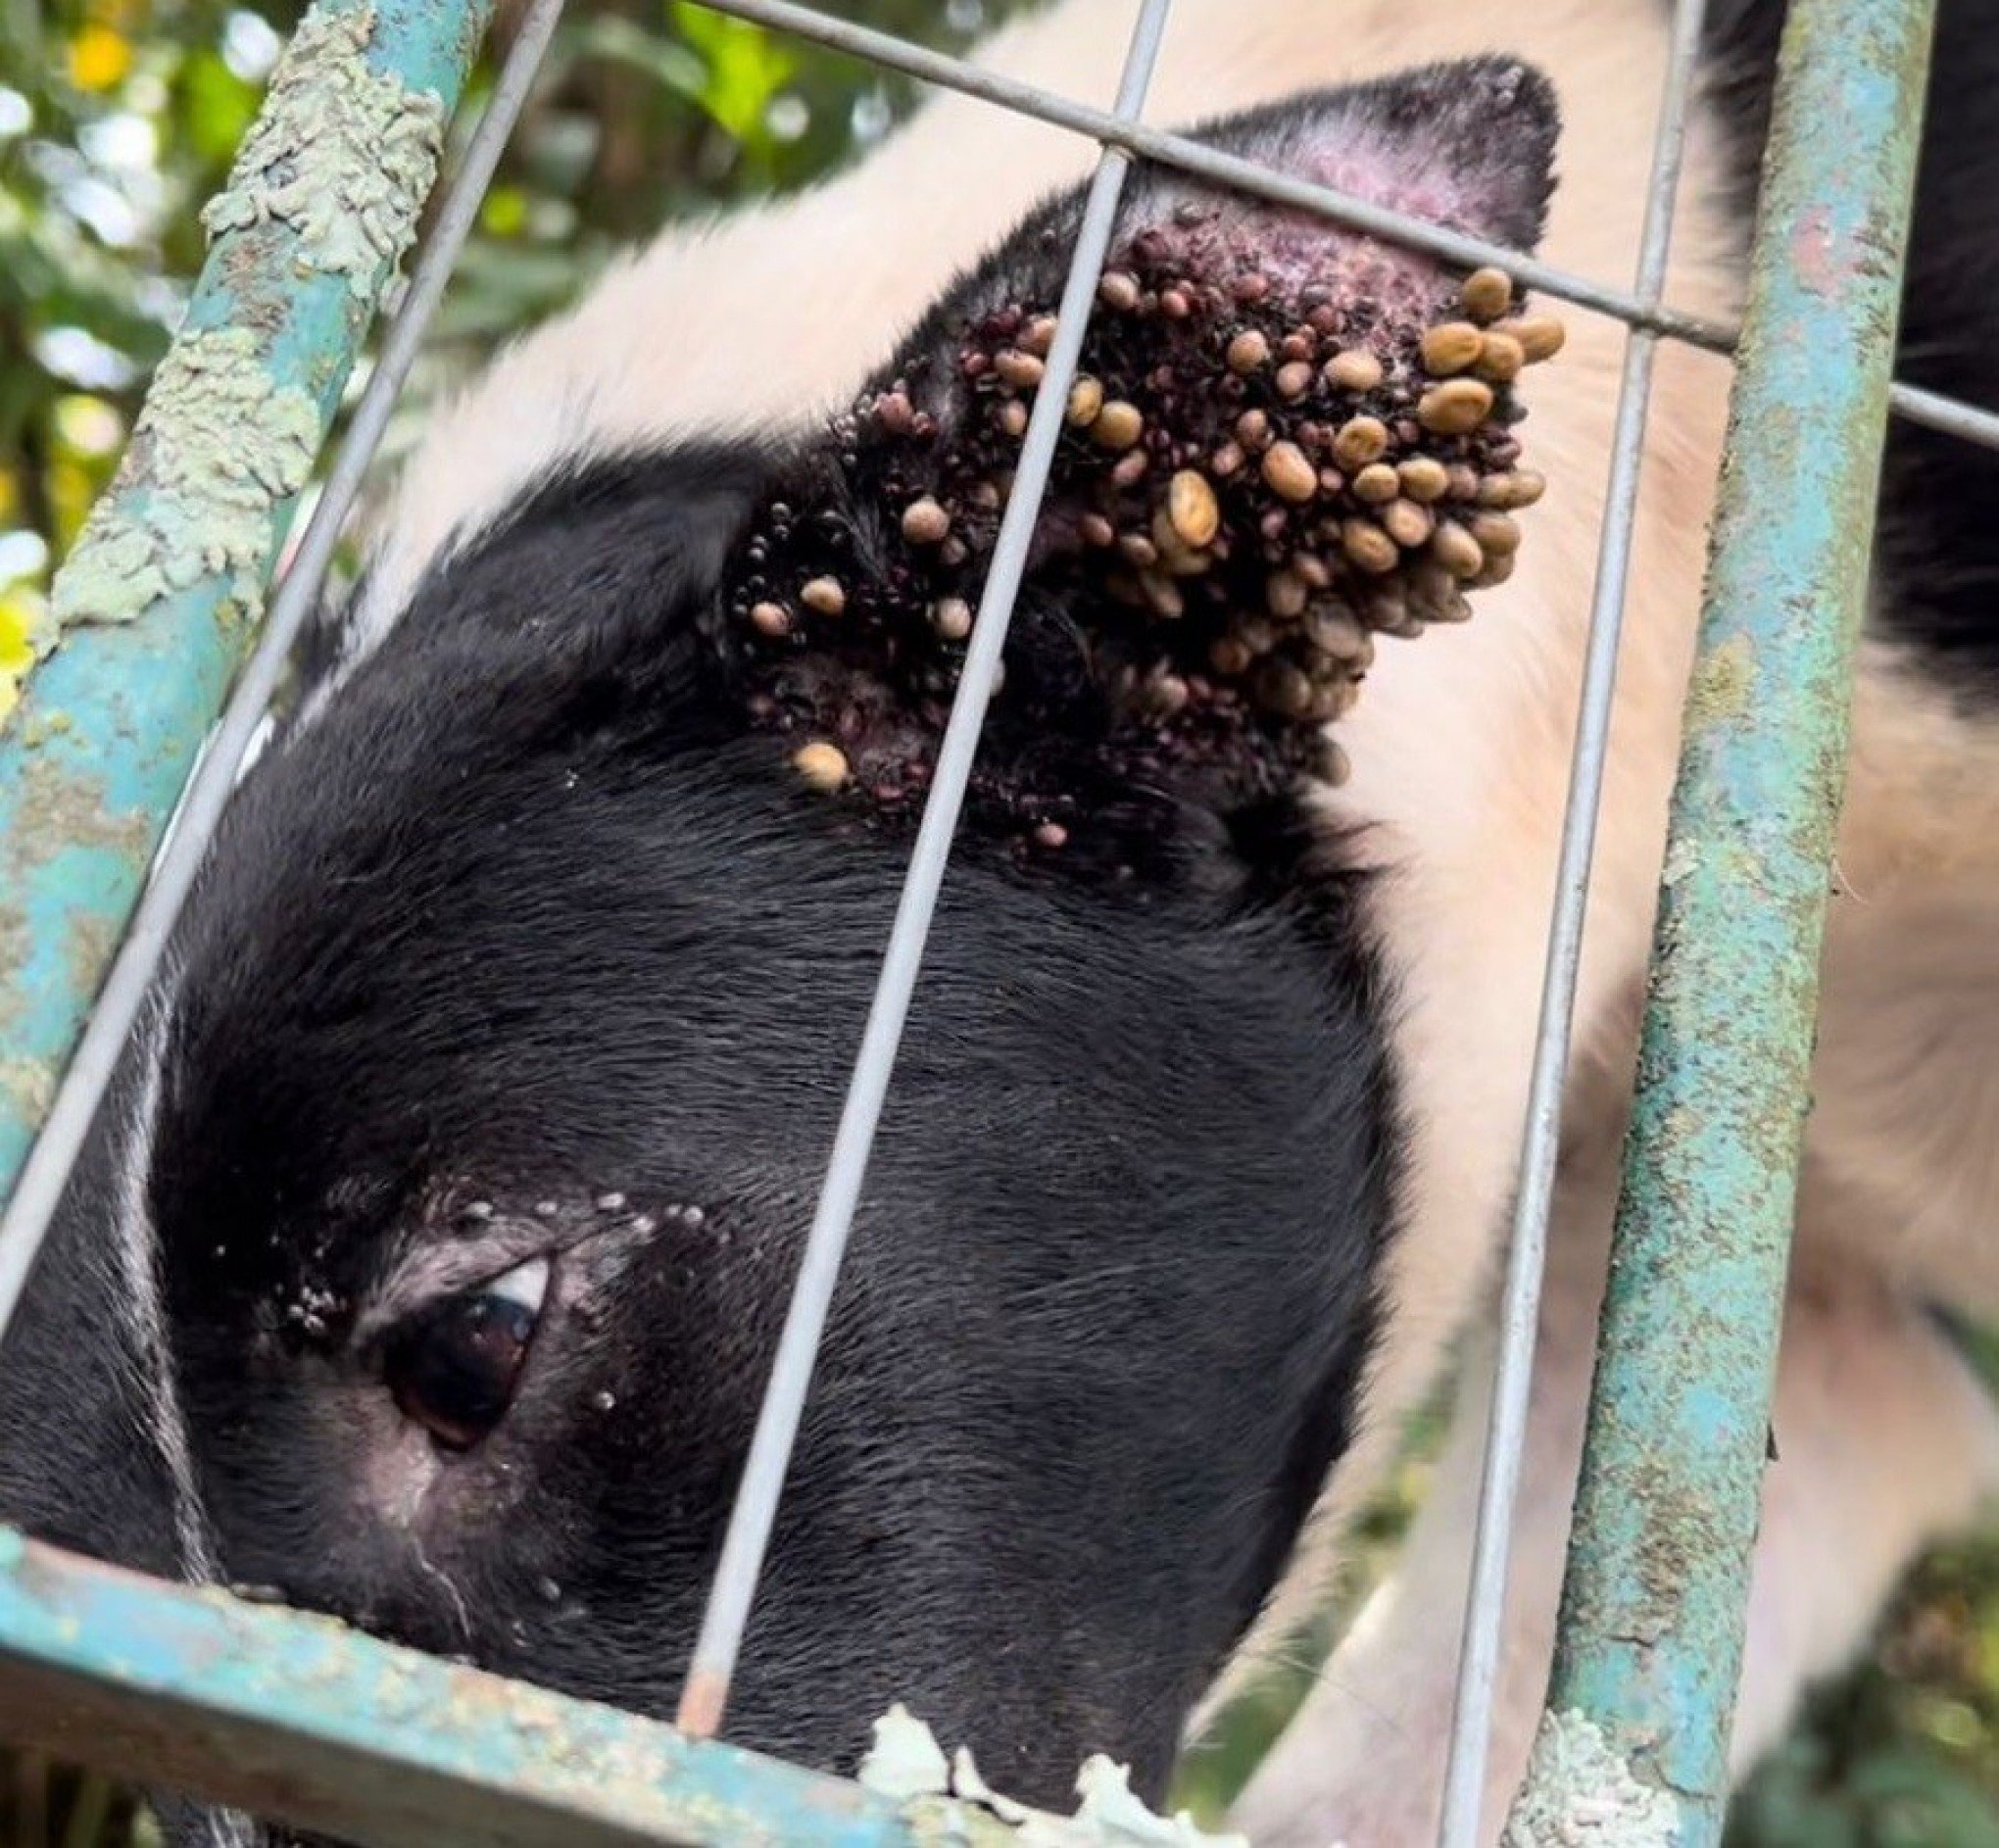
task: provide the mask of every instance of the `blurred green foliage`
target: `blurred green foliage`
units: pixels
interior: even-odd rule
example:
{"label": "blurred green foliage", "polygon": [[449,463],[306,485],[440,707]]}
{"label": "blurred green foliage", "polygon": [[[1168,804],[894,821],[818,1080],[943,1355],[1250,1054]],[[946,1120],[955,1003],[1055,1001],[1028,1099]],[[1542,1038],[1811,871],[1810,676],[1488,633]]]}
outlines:
{"label": "blurred green foliage", "polygon": [[1999,1548],[1989,1544],[1947,1549],[1926,1561],[1904,1589],[1862,1670],[1820,1693],[1794,1735],[1764,1767],[1736,1805],[1725,1848],[1999,1848]]}
{"label": "blurred green foliage", "polygon": [[[0,0],[0,671],[21,663],[22,638],[58,561],[110,472],[203,252],[195,212],[220,181],[297,8],[269,0]],[[509,333],[570,301],[621,244],[672,218],[798,185],[831,170],[880,136],[913,99],[902,81],[677,0],[590,0],[565,22],[469,246],[411,395],[418,406]],[[1728,1848],[1999,1848],[1999,1546],[1954,1550],[1930,1561],[1903,1594],[1867,1662],[1815,1702],[1807,1724],[1738,1803]],[[1362,1530],[1338,1597],[1233,1709],[1184,1770],[1182,1799],[1214,1818],[1294,1709],[1339,1626],[1386,1570],[1426,1476],[1432,1415],[1401,1473]],[[142,1809],[109,1783],[24,1758],[0,1762],[0,1848],[136,1848],[157,1839]],[[841,14],[954,49],[1019,0],[844,0]],[[493,51],[507,43],[518,0],[504,0]],[[491,83],[491,57],[471,88],[475,104]]]}
{"label": "blurred green foliage", "polygon": [[[115,464],[148,372],[162,352],[204,253],[196,213],[221,180],[299,6],[295,0],[0,0],[0,674],[24,662],[24,638],[57,563]],[[672,218],[798,184],[828,170],[879,136],[913,99],[902,80],[678,0],[594,0],[564,22],[466,252],[412,396],[418,405],[504,336],[574,298],[617,247]],[[953,50],[1019,0],[858,0],[844,13]],[[502,0],[500,24],[469,100],[481,102],[518,14],[518,0]]]}

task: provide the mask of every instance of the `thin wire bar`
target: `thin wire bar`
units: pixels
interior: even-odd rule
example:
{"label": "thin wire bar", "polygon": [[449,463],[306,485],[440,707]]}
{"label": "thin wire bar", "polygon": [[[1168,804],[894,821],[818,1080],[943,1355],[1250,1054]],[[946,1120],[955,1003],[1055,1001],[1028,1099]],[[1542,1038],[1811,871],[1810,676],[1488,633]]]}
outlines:
{"label": "thin wire bar", "polygon": [[1986,447],[1999,447],[1999,415],[1930,390],[1907,384],[1896,384],[1890,389],[1890,410],[1906,419]]}
{"label": "thin wire bar", "polygon": [[1793,0],[1782,38],[1738,365],[1668,840],[1644,1027],[1549,1694],[1526,1793],[1510,1832],[1552,1841],[1584,1813],[1621,1818],[1627,1837],[1702,1848],[1719,1841],[1806,1114],[1831,858],[1845,775],[1854,650],[1862,623],[1936,0]]}
{"label": "thin wire bar", "polygon": [[[1499,1672],[1513,1528],[1528,1423],[1541,1291],[1590,875],[1603,789],[1657,336],[1639,325],[1628,337],[1617,410],[1583,683],[1520,1163],[1473,1561],[1458,1667],[1451,1739],[1438,1838],[1439,1848],[1479,1848],[1492,1720]],[[1633,288],[1640,303],[1657,302],[1664,290],[1706,0],[1677,0]]]}
{"label": "thin wire bar", "polygon": [[[701,0],[709,9],[797,34],[827,47],[941,86],[951,88],[1227,188],[1315,214],[1341,226],[1424,254],[1465,270],[1492,265],[1532,288],[1720,354],[1731,350],[1735,330],[1724,322],[1642,302],[1633,296],[1546,264],[1530,255],[1424,220],[1331,187],[1315,184],[1182,136],[1084,104],[989,70],[785,0]],[[1999,416],[1993,417],[1993,441],[1999,445]]]}
{"label": "thin wire bar", "polygon": [[[710,1737],[720,1725],[881,1114],[1043,500],[1130,163],[1127,152],[1107,145],[1091,183],[1057,315],[1057,330],[1037,394],[961,673],[831,1154],[675,1722],[692,1737]],[[1114,120],[1131,120],[1144,103],[1172,0],[1143,0],[1114,105]]]}
{"label": "thin wire bar", "polygon": [[[1682,311],[1610,287],[1530,256],[1270,169],[1171,132],[1131,122],[1042,88],[786,0],[700,0],[708,9],[770,26],[932,84],[948,87],[1246,194],[1314,213],[1345,227],[1467,269],[1493,265],[1529,287],[1665,337],[1723,355],[1733,353],[1739,326]],[[1999,449],[1999,414],[1915,386],[1895,385],[1889,406],[1898,414],[1989,448]]]}
{"label": "thin wire bar", "polygon": [[0,1223],[0,1342],[6,1333],[126,1041],[143,1005],[254,736],[265,718],[302,626],[315,606],[349,514],[562,11],[563,0],[532,0],[386,335],[381,354],[259,639],[189,782],[117,957]]}

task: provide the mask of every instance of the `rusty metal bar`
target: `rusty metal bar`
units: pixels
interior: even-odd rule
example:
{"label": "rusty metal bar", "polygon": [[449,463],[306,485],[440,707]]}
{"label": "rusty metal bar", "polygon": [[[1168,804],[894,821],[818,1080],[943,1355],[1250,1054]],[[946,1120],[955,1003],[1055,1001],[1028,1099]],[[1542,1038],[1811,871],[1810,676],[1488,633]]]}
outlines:
{"label": "rusty metal bar", "polygon": [[[225,188],[204,215],[215,240],[183,323],[155,378],[122,466],[55,582],[52,630],[0,739],[0,1192],[12,1209],[0,1227],[0,1334],[4,1332],[172,916],[127,945],[123,1001],[93,1028],[80,1071],[71,1056],[145,884],[153,855],[262,613],[265,583],[376,308],[390,288],[435,176],[446,123],[490,18],[492,0],[319,0],[280,63]],[[61,1100],[60,1133],[35,1145],[38,1128]],[[225,793],[234,763],[219,763],[213,777]]]}
{"label": "rusty metal bar", "polygon": [[1580,1815],[1618,1819],[1621,1842],[1700,1848],[1718,1842],[1809,1082],[1831,849],[1844,783],[1852,659],[1864,604],[1935,0],[1794,0],[1782,44],[1719,504],[1670,830],[1639,1069],[1548,1708],[1514,1828],[1527,1841],[1558,1840]]}
{"label": "rusty metal bar", "polygon": [[[1629,331],[1622,370],[1579,710],[1500,1314],[1500,1337],[1457,1677],[1438,1848],[1480,1848],[1492,1723],[1500,1672],[1513,1526],[1528,1430],[1538,1321],[1591,869],[1602,799],[1658,335],[1638,326]],[[1694,75],[1706,16],[1706,0],[1676,0],[1633,289],[1640,302],[1658,303],[1666,281]]]}
{"label": "rusty metal bar", "polygon": [[439,1842],[477,1842],[495,1848],[733,1848],[787,1839],[838,1848],[917,1848],[919,1816],[852,1783],[724,1746],[686,1741],[664,1725],[381,1643],[326,1619],[240,1602],[214,1591],[169,1586],[0,1532],[0,1734],[73,1762],[185,1790],[295,1825],[380,1848],[435,1848]]}
{"label": "rusty metal bar", "polygon": [[[1033,1811],[996,1796],[924,1735],[929,1766],[902,1759],[859,1782],[681,1734],[665,1724],[382,1642],[322,1617],[249,1603],[215,1590],[170,1586],[37,1543],[0,1526],[0,1734],[62,1759],[236,1806],[272,1821],[376,1848],[437,1848],[441,1842],[494,1848],[1093,1848],[1153,1841],[1194,1848],[1204,1839],[1183,1824],[1148,1816],[1106,1760],[1086,1766],[1073,1818]],[[856,1747],[866,1740],[866,1720],[856,1715]]]}

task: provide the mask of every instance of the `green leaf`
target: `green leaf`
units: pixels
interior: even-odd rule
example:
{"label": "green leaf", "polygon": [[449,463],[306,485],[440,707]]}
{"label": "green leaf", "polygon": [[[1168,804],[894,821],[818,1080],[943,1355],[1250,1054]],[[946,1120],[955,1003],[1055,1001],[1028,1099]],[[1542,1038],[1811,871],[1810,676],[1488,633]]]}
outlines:
{"label": "green leaf", "polygon": [[685,45],[651,32],[629,19],[613,15],[594,15],[581,24],[572,37],[575,54],[616,63],[653,78],[670,93],[706,108],[705,95],[711,78],[707,65]]}
{"label": "green leaf", "polygon": [[236,76],[217,53],[205,49],[192,52],[181,67],[177,87],[177,116],[186,146],[205,162],[221,168],[228,162],[256,113],[260,98],[260,89]]}
{"label": "green leaf", "polygon": [[681,0],[672,0],[668,15],[682,38],[696,49],[707,67],[707,77],[696,98],[718,126],[748,146],[767,148],[769,138],[764,126],[765,111],[797,68],[794,55],[760,25],[709,12]]}

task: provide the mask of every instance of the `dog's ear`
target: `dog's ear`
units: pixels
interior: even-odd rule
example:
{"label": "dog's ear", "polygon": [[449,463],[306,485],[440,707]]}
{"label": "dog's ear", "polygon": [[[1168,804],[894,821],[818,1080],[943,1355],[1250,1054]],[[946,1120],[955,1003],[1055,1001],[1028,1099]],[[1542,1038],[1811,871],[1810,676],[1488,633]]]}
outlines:
{"label": "dog's ear", "polygon": [[[1520,536],[1511,514],[1539,496],[1539,478],[1520,466],[1518,375],[1561,345],[1560,322],[1523,310],[1503,273],[1451,277],[1431,262],[1304,214],[1144,168],[1133,175],[1073,388],[975,798],[1050,841],[1114,792],[1195,774],[1254,785],[1341,769],[1325,728],[1351,705],[1379,635],[1407,636],[1468,614],[1467,594],[1507,576]],[[757,721],[787,735],[807,779],[895,806],[922,788],[1033,403],[1041,384],[1083,197],[1051,201],[945,295],[853,407],[796,464],[752,523],[712,615],[716,641]],[[1534,244],[1550,195],[1556,116],[1548,84],[1519,63],[1492,60],[1431,68],[1381,83],[1307,97],[1209,126],[1203,138],[1236,154],[1519,249]]]}

